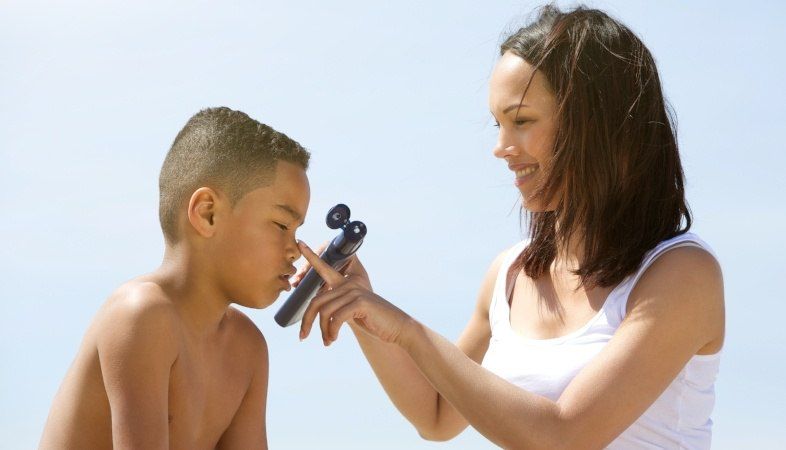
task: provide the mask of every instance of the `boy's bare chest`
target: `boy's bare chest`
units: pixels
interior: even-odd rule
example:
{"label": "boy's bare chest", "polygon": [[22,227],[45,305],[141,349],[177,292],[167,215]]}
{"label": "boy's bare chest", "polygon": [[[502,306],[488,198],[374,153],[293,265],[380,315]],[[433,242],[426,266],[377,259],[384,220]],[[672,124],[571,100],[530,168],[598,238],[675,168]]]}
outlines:
{"label": "boy's bare chest", "polygon": [[214,448],[223,433],[229,426],[247,390],[251,375],[242,361],[232,360],[230,352],[215,350],[207,351],[186,346],[171,369],[169,392],[169,417],[170,443],[183,444],[183,448]]}

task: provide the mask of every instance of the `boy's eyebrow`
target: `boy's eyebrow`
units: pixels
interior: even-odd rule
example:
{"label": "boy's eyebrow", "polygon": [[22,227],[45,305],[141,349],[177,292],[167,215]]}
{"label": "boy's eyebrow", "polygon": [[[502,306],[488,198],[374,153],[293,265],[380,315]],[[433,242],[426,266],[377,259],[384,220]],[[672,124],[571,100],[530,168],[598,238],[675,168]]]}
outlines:
{"label": "boy's eyebrow", "polygon": [[278,208],[283,210],[293,217],[293,219],[297,221],[301,221],[302,219],[301,215],[291,207],[289,205],[283,204],[276,204],[275,206]]}

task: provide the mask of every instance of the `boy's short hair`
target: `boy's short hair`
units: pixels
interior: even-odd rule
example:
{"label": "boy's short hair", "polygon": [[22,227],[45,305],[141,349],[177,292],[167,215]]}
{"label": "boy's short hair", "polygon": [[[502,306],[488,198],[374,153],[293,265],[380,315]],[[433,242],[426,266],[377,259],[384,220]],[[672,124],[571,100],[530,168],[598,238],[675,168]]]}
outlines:
{"label": "boy's short hair", "polygon": [[207,186],[217,188],[227,195],[233,205],[249,191],[272,184],[277,161],[282,160],[300,165],[305,171],[308,167],[310,153],[297,142],[270,127],[251,118],[245,113],[225,107],[207,108],[192,116],[176,137],[162,165],[159,180],[159,218],[166,241],[172,245],[178,241],[177,223],[181,206],[198,187]]}

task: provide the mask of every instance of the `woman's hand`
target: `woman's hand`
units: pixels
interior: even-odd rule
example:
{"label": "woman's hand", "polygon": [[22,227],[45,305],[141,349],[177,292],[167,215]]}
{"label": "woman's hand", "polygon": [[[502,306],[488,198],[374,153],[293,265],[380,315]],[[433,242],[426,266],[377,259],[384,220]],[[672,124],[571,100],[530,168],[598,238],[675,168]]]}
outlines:
{"label": "woman's hand", "polygon": [[346,276],[334,269],[323,261],[303,242],[299,241],[300,250],[309,263],[325,281],[329,289],[314,297],[304,314],[301,324],[300,338],[305,339],[310,332],[312,325],[318,313],[324,346],[328,345],[337,339],[339,330],[342,324],[351,320],[362,330],[371,336],[388,343],[397,343],[402,331],[411,318],[398,308],[372,292],[367,273],[357,257],[353,256],[349,265],[345,270]]}
{"label": "woman's hand", "polygon": [[[350,277],[367,286],[368,290],[372,290],[368,274],[356,255],[352,255],[348,260],[347,264],[342,267],[338,272],[346,277]],[[312,266],[307,257],[306,263],[296,271],[298,272],[290,278],[290,283],[295,289],[300,283]],[[324,241],[314,253],[320,256],[328,246],[330,241]],[[326,292],[330,288],[326,282],[320,289],[318,293]],[[306,245],[309,250],[311,249]]]}

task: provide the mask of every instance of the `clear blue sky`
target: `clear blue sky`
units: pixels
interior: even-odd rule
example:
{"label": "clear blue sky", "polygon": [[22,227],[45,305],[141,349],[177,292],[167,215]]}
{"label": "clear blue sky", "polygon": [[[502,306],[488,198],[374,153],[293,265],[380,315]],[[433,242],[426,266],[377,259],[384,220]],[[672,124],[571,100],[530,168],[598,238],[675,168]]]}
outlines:
{"label": "clear blue sky", "polygon": [[[497,253],[521,238],[516,193],[506,167],[490,154],[495,136],[487,105],[487,82],[502,34],[520,24],[538,3],[522,1],[378,2],[95,2],[3,1],[0,5],[0,226],[0,405],[0,448],[35,448],[53,397],[97,308],[117,284],[158,266],[164,249],[157,219],[157,175],[168,145],[191,114],[206,106],[225,105],[242,110],[297,139],[313,152],[311,211],[299,237],[314,245],[333,236],[322,221],[329,206],[345,201],[370,229],[361,254],[378,292],[452,340],[467,322],[483,272]],[[717,392],[714,449],[786,447],[783,419],[786,402],[785,299],[779,284],[786,278],[786,224],[783,128],[786,106],[784,53],[786,9],[781,2],[589,1],[622,20],[641,36],[657,59],[667,97],[676,111],[689,197],[696,219],[694,230],[716,249],[725,273],[728,327]],[[315,339],[300,344],[294,328],[281,329],[272,321],[277,306],[262,311],[246,310],[266,335],[270,348],[269,441],[272,449],[494,448],[472,429],[446,445],[423,442],[387,399],[349,333],[327,350]]]}

